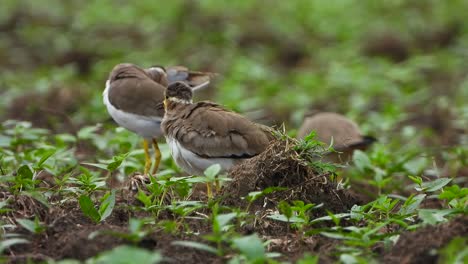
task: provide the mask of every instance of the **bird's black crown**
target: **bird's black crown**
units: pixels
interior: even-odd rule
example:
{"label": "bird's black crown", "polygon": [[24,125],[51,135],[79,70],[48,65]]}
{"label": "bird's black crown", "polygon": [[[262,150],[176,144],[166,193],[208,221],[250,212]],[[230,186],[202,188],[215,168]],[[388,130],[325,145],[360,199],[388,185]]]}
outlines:
{"label": "bird's black crown", "polygon": [[179,99],[185,101],[191,101],[192,99],[193,93],[191,87],[187,84],[183,82],[178,81],[171,84],[167,87],[166,92],[166,99],[173,98]]}

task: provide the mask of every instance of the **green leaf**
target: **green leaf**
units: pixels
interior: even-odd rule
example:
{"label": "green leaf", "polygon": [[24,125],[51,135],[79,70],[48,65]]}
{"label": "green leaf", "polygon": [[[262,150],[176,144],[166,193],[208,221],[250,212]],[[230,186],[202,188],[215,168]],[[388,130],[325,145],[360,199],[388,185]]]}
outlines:
{"label": "green leaf", "polygon": [[97,223],[99,223],[101,218],[100,214],[99,213],[94,206],[93,202],[92,201],[89,196],[83,195],[82,194],[79,198],[79,203],[81,211],[92,220]]}
{"label": "green leaf", "polygon": [[409,175],[408,177],[415,183],[418,185],[421,185],[423,182],[422,178],[418,176],[413,176]]}
{"label": "green leaf", "polygon": [[29,242],[29,241],[25,239],[19,238],[10,238],[12,239],[8,239],[0,241],[0,253],[4,252],[3,251],[11,246],[18,244],[30,243]]}
{"label": "green leaf", "polygon": [[130,218],[129,221],[129,229],[130,233],[135,233],[139,232],[142,228],[144,224],[144,221],[140,219]]}
{"label": "green leaf", "polygon": [[5,148],[10,146],[12,141],[12,138],[8,136],[6,136],[0,135],[0,147],[5,147]]}
{"label": "green leaf", "polygon": [[444,217],[454,212],[450,209],[441,210],[433,209],[420,209],[418,212],[418,217],[422,220],[424,224],[434,225],[441,222],[444,222],[449,221]]}
{"label": "green leaf", "polygon": [[452,263],[456,264],[460,263],[468,263],[468,238],[466,237],[455,237],[443,248],[439,251],[440,253],[440,257],[438,263]]}
{"label": "green leaf", "polygon": [[427,195],[425,194],[419,194],[415,196],[413,196],[413,195],[408,198],[400,209],[399,212],[399,214],[405,215],[414,213],[419,207],[419,206]]}
{"label": "green leaf", "polygon": [[138,189],[138,192],[136,197],[139,201],[143,203],[143,205],[147,208],[151,206],[152,204],[150,197],[151,196],[145,195],[147,194],[140,189]]}
{"label": "green leaf", "polygon": [[90,139],[94,137],[95,133],[99,130],[101,126],[100,124],[95,124],[97,125],[84,127],[78,131],[77,136],[80,139]]}
{"label": "green leaf", "polygon": [[85,162],[81,163],[81,165],[85,165],[94,167],[99,168],[104,170],[108,170],[107,166],[106,164],[98,163],[90,163]]}
{"label": "green leaf", "polygon": [[214,180],[217,175],[218,175],[221,170],[221,166],[218,164],[213,164],[204,171],[204,175],[208,178],[212,180]]}
{"label": "green leaf", "polygon": [[315,264],[319,263],[319,257],[317,256],[313,256],[308,254],[310,253],[305,253],[304,257],[303,258],[298,260],[296,264]]}
{"label": "green leaf", "polygon": [[287,218],[291,218],[293,214],[293,210],[292,209],[288,202],[284,201],[280,201],[279,205],[278,203],[278,208],[281,214],[283,214]]}
{"label": "green leaf", "polygon": [[448,178],[440,178],[433,181],[421,183],[421,187],[415,187],[416,190],[419,191],[434,192],[442,188],[448,184],[452,179]]}
{"label": "green leaf", "polygon": [[107,165],[107,170],[111,171],[111,172],[117,169],[127,157],[129,153],[125,153],[127,154],[124,154],[116,156],[113,157],[113,161]]}
{"label": "green leaf", "polygon": [[213,247],[202,243],[191,241],[175,241],[170,244],[173,245],[187,247],[188,247],[192,248],[209,252],[217,255],[218,253],[217,249]]}
{"label": "green leaf", "polygon": [[109,192],[103,197],[103,201],[101,204],[100,209],[99,207],[100,221],[101,221],[105,220],[112,212],[114,208],[115,204],[115,196],[116,190],[112,190],[109,194]]}
{"label": "green leaf", "polygon": [[355,150],[353,154],[353,161],[357,168],[361,171],[365,171],[366,168],[371,168],[371,162],[369,158],[363,151],[359,150]]}
{"label": "green leaf", "polygon": [[446,187],[439,195],[439,199],[442,199],[450,201],[457,198],[464,198],[468,196],[468,188],[461,188],[457,185],[451,185],[453,186]]}
{"label": "green leaf", "polygon": [[32,233],[36,233],[36,224],[35,222],[28,219],[16,219],[17,222],[23,227]]}
{"label": "green leaf", "polygon": [[294,216],[288,217],[282,214],[275,214],[271,215],[268,215],[267,218],[275,220],[284,222],[297,223],[304,223],[305,221],[304,219]]}
{"label": "green leaf", "polygon": [[53,155],[55,154],[57,150],[55,149],[50,149],[45,151],[37,165],[37,167],[39,167],[40,168],[44,163],[45,162]]}
{"label": "green leaf", "polygon": [[261,191],[250,192],[247,196],[247,200],[250,202],[252,202],[263,196],[274,192],[279,191],[287,190],[289,188],[281,187],[269,187]]}
{"label": "green leaf", "polygon": [[2,209],[9,204],[12,198],[10,198],[0,201],[0,209]]}
{"label": "green leaf", "polygon": [[222,229],[233,219],[237,216],[237,213],[230,213],[226,214],[221,214],[216,216],[215,220],[218,224],[221,229]]}
{"label": "green leaf", "polygon": [[248,262],[254,262],[256,261],[265,259],[265,251],[262,240],[259,238],[257,234],[253,234],[251,235],[233,239],[232,241],[235,247],[239,249],[242,255],[243,254],[247,258]]}
{"label": "green leaf", "polygon": [[330,215],[317,218],[314,219],[310,221],[311,224],[323,221],[328,221],[336,219],[339,219],[351,216],[351,214],[349,213],[340,213],[338,214],[334,214],[333,217],[331,216]]}
{"label": "green leaf", "polygon": [[146,263],[151,264],[160,263],[163,259],[160,253],[156,252],[152,252],[141,248],[124,245],[125,246],[119,246],[109,251],[107,251],[92,259],[85,263],[102,264],[112,263],[115,264],[141,263]]}
{"label": "green leaf", "polygon": [[22,166],[18,168],[17,172],[17,176],[24,179],[31,179],[31,181],[33,177],[33,173],[28,165],[22,165]]}

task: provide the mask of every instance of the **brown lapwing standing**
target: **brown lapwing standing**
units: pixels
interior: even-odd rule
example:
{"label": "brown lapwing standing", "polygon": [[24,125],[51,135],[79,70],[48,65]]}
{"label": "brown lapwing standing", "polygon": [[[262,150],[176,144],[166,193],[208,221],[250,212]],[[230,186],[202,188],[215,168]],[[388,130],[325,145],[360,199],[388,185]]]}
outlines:
{"label": "brown lapwing standing", "polygon": [[322,112],[308,116],[304,119],[303,123],[298,132],[297,138],[303,138],[308,135],[313,131],[316,131],[316,139],[326,144],[331,144],[334,149],[340,153],[331,153],[329,156],[329,160],[334,162],[347,161],[352,157],[352,154],[355,149],[359,149],[364,150],[376,140],[374,137],[362,135],[360,130],[356,123],[342,115],[330,112]]}
{"label": "brown lapwing standing", "polygon": [[208,85],[213,74],[200,72],[190,72],[187,68],[180,66],[173,67],[166,69],[160,66],[156,66],[146,69],[141,68],[133,64],[127,63],[123,63],[115,66],[111,72],[106,83],[106,87],[103,93],[103,100],[109,113],[116,123],[125,128],[143,137],[144,139],[145,165],[144,174],[147,175],[151,167],[151,160],[149,152],[151,142],[155,150],[154,167],[152,173],[156,173],[161,159],[161,154],[156,140],[162,136],[161,125],[162,119],[165,113],[163,104],[166,86],[176,81],[183,81],[188,83],[194,90]]}
{"label": "brown lapwing standing", "polygon": [[[192,103],[192,89],[186,84],[182,82],[176,82],[167,87],[164,104],[166,112],[161,125],[164,134],[171,151],[172,156],[178,166],[188,173],[194,175],[202,175],[207,168],[214,164],[219,164],[223,172],[227,171],[234,165],[263,152],[273,138],[270,128],[253,122],[238,114],[228,110],[217,104],[205,101]],[[207,184],[207,196],[212,197],[210,184]]]}

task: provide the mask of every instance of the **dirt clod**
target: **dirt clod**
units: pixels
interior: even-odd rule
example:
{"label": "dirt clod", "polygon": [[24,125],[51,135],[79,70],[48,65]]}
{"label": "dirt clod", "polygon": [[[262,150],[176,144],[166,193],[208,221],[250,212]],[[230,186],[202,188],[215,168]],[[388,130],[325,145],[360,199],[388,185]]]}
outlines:
{"label": "dirt clod", "polygon": [[226,204],[242,207],[247,206],[248,202],[244,199],[239,198],[247,196],[250,192],[261,191],[269,187],[281,187],[286,189],[284,190],[275,191],[266,195],[262,198],[255,200],[250,207],[254,212],[274,209],[280,201],[285,201],[292,202],[300,199],[303,203],[324,204],[321,208],[313,210],[313,216],[317,217],[319,216],[326,215],[326,211],[337,213],[348,211],[353,205],[358,203],[358,200],[345,190],[340,190],[336,182],[332,181],[329,173],[318,174],[305,160],[300,158],[299,154],[294,149],[296,142],[290,139],[286,140],[279,140],[272,143],[265,152],[245,162],[238,165],[231,169],[230,173],[232,180],[222,191]]}

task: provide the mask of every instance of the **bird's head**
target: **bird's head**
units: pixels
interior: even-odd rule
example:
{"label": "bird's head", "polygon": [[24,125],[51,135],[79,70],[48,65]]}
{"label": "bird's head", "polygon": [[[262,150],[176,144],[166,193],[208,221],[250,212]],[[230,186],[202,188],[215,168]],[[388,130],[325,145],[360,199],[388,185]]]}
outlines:
{"label": "bird's head", "polygon": [[164,103],[166,107],[168,103],[173,102],[171,103],[184,104],[191,104],[193,95],[192,88],[188,85],[186,83],[182,82],[178,81],[180,82],[175,82],[169,85],[166,90]]}
{"label": "bird's head", "polygon": [[154,81],[164,86],[165,87],[167,87],[169,82],[167,77],[167,73],[165,68],[161,66],[151,66],[150,68],[146,69],[145,70],[145,71],[150,78]]}

